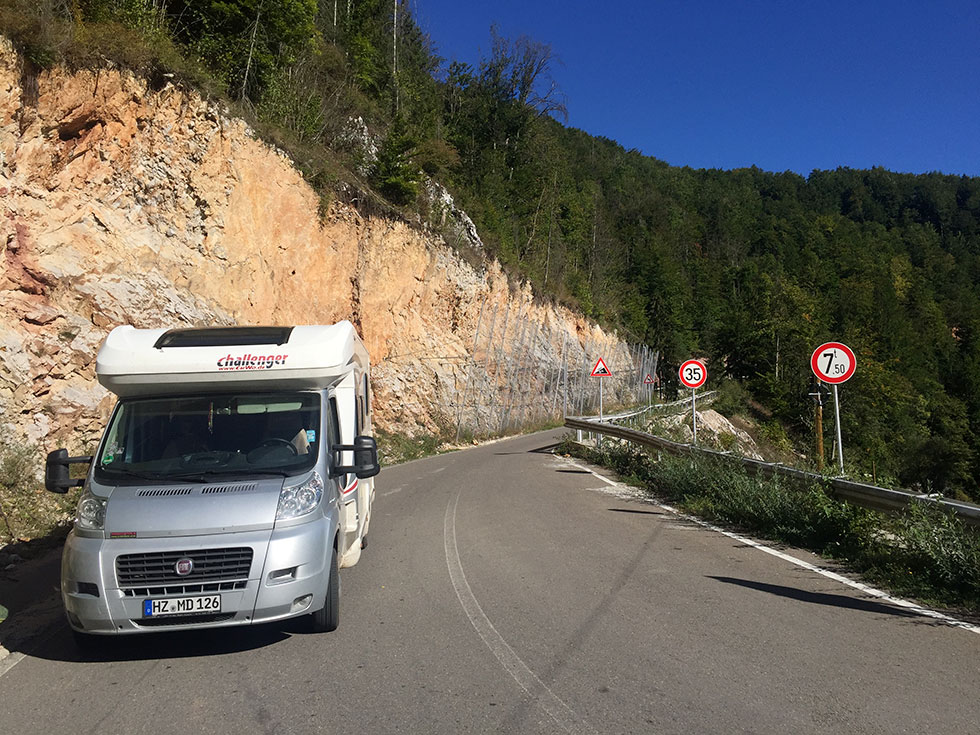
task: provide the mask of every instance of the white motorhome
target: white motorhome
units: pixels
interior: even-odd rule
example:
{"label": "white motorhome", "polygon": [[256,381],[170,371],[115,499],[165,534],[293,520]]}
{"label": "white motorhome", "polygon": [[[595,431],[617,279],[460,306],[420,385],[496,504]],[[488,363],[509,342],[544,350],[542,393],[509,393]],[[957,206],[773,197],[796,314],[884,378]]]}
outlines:
{"label": "white motorhome", "polygon": [[[91,642],[90,634],[119,634],[253,624],[307,615],[314,631],[334,630],[339,622],[339,568],[356,564],[366,543],[378,465],[376,445],[371,435],[371,399],[368,355],[351,322],[328,326],[240,327],[165,330],[118,327],[109,334],[96,359],[99,382],[119,397],[95,457],[70,457],[64,448],[48,454],[45,486],[55,493],[83,485],[73,530],[65,543],[60,586],[67,618],[80,643]],[[88,463],[86,479],[69,479],[69,464]]]}

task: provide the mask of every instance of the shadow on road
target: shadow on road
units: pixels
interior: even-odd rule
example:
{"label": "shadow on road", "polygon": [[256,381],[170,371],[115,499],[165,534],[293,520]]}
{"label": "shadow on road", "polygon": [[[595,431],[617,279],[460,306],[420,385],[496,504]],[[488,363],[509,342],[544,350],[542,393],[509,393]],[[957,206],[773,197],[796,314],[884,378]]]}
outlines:
{"label": "shadow on road", "polygon": [[560,446],[561,442],[556,442],[552,441],[545,445],[531,449],[508,452],[495,452],[494,455],[499,456],[520,455],[532,453],[543,454],[551,454],[556,447]]}
{"label": "shadow on road", "polygon": [[889,604],[865,599],[856,598],[846,595],[813,592],[785,586],[728,577],[707,575],[710,578],[728,584],[736,585],[799,601],[841,608],[908,618],[916,618],[921,617],[917,612],[893,606]]}
{"label": "shadow on road", "polygon": [[664,512],[638,509],[632,508],[608,508],[607,511],[614,512],[632,514],[652,515],[659,516],[668,515]]}
{"label": "shadow on road", "polygon": [[37,658],[69,662],[94,661],[125,661],[182,658],[241,652],[265,647],[293,636],[307,633],[305,617],[275,623],[200,631],[177,631],[118,636],[102,636],[95,638],[84,652],[76,645],[64,616],[60,595],[60,548],[55,547],[20,564],[0,577],[0,602],[10,613],[0,624],[0,645],[11,653],[21,653]]}
{"label": "shadow on road", "polygon": [[178,631],[132,635],[94,637],[81,648],[76,644],[64,618],[59,618],[21,647],[23,653],[35,658],[66,662],[103,662],[148,661],[163,659],[177,659],[238,653],[262,648],[285,640],[293,636],[307,633],[303,618],[263,625],[193,631]]}

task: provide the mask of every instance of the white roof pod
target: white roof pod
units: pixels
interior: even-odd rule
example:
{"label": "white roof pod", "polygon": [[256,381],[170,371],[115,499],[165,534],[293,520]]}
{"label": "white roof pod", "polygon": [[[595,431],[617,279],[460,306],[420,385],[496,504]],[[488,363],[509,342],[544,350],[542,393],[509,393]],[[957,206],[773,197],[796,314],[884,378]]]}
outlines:
{"label": "white roof pod", "polygon": [[118,397],[188,394],[221,391],[300,389],[320,389],[333,384],[356,368],[369,369],[369,356],[350,321],[343,321],[333,325],[317,325],[286,327],[223,327],[196,329],[137,329],[131,326],[120,326],[110,332],[97,355],[96,371],[99,382]]}

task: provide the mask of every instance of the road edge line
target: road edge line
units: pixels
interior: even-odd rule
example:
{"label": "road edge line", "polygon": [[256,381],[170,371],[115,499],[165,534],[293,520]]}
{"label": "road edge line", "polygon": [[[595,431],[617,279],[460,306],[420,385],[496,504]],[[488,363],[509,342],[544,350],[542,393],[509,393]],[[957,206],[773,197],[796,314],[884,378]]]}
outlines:
{"label": "road edge line", "polygon": [[[932,618],[952,627],[956,627],[980,635],[980,626],[969,623],[902,598],[895,597],[884,591],[851,579],[832,571],[785,553],[760,542],[727,530],[683,512],[652,497],[638,498],[652,504],[678,517],[776,557],[795,565],[855,589],[876,598],[926,617]],[[562,458],[569,463],[593,475],[604,482],[614,487],[622,488],[631,486],[611,480],[589,468],[567,458]]]}

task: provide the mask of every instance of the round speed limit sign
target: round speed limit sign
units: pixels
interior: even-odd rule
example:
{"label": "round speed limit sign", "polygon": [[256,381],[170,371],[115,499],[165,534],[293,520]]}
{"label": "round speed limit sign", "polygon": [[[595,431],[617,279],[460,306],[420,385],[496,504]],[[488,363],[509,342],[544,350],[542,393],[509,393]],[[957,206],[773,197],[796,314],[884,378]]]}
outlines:
{"label": "round speed limit sign", "polygon": [[680,366],[679,373],[679,377],[684,386],[691,388],[701,387],[706,382],[707,376],[707,371],[705,366],[701,361],[692,359],[685,362]]}
{"label": "round speed limit sign", "polygon": [[844,344],[836,342],[828,342],[817,348],[811,356],[811,367],[813,372],[820,380],[832,384],[839,384],[845,382],[853,376],[856,366],[856,359],[853,351]]}

